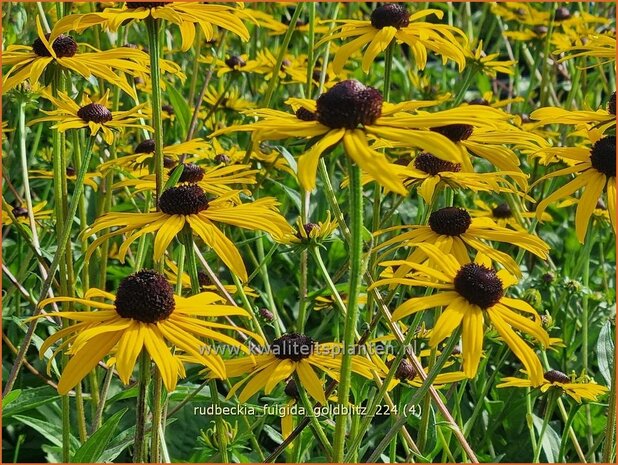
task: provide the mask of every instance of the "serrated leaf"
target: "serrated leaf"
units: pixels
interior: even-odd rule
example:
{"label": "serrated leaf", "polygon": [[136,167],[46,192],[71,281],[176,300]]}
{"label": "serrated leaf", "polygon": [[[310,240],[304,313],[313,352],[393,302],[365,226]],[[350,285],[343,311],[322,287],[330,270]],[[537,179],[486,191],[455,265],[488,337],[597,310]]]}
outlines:
{"label": "serrated leaf", "polygon": [[125,408],[117,412],[113,415],[95,432],[91,436],[75,453],[72,459],[72,462],[79,463],[87,463],[98,462],[102,454],[110,442],[121,419],[128,409]]}
{"label": "serrated leaf", "polygon": [[607,321],[600,332],[597,344],[597,351],[599,370],[606,382],[608,386],[611,386],[612,378],[612,374],[614,367],[615,345],[612,338],[613,332],[610,321]]}

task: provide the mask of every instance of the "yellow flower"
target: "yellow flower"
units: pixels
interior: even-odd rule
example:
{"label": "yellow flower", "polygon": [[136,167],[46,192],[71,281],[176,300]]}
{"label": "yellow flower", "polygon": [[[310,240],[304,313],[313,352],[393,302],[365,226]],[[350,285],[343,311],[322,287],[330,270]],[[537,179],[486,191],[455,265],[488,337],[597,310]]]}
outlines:
{"label": "yellow flower", "polygon": [[[467,209],[455,207],[446,207],[432,212],[426,225],[397,226],[376,232],[376,236],[395,230],[404,229],[408,230],[376,246],[377,251],[394,245],[398,247],[417,244],[421,242],[433,244],[445,254],[452,254],[462,263],[466,263],[469,259],[468,246],[485,255],[503,266],[516,276],[522,276],[519,266],[510,255],[496,250],[485,244],[482,240],[502,242],[520,247],[544,259],[548,257],[549,246],[537,236],[519,231],[515,231],[499,226],[489,218],[472,218]],[[412,262],[421,263],[428,257],[424,248],[416,248],[406,260]],[[410,268],[403,267],[395,272],[395,276],[401,276],[406,274]]]}
{"label": "yellow flower", "polygon": [[601,58],[603,60],[591,66],[601,66],[608,62],[616,61],[616,38],[605,34],[590,34],[579,39],[579,44],[572,45],[567,47],[560,48],[554,51],[554,54],[566,54],[558,60],[559,63],[568,60],[578,57],[586,57]]}
{"label": "yellow flower", "polygon": [[206,40],[212,40],[215,36],[215,27],[223,28],[237,35],[244,41],[249,40],[249,33],[241,20],[237,17],[236,10],[229,6],[188,2],[126,2],[122,8],[106,8],[101,12],[69,15],[59,20],[54,27],[52,35],[63,33],[72,30],[80,32],[92,26],[99,25],[114,32],[126,21],[145,19],[149,17],[166,20],[179,26],[182,39],[181,49],[185,51],[189,49],[193,43],[195,36],[195,27],[198,23]]}
{"label": "yellow flower", "polygon": [[[510,227],[518,231],[527,233],[527,231],[514,214],[508,203],[504,202],[498,203],[496,202],[489,204],[479,199],[475,199],[474,203],[479,208],[468,210],[472,218],[483,217],[489,218],[499,226],[504,227]],[[523,218],[535,218],[535,213],[533,212],[519,212]],[[539,220],[544,221],[552,221],[552,217],[548,213],[544,212]]]}
{"label": "yellow flower", "polygon": [[614,232],[616,231],[616,135],[609,135],[603,136],[599,130],[589,130],[587,134],[593,144],[591,148],[585,147],[563,147],[551,149],[555,152],[559,152],[561,157],[575,161],[574,165],[547,174],[539,179],[537,183],[553,177],[576,174],[576,177],[539,202],[535,213],[539,219],[548,206],[554,202],[569,196],[580,189],[584,189],[578,203],[575,219],[576,234],[579,241],[583,244],[590,219],[599,199],[604,191],[606,192],[609,215]]}
{"label": "yellow flower", "polygon": [[378,55],[385,50],[393,40],[409,45],[412,54],[419,69],[425,69],[428,49],[442,56],[444,64],[449,59],[457,62],[460,72],[465,66],[466,61],[463,47],[459,44],[459,40],[466,42],[467,38],[461,30],[452,26],[419,21],[427,16],[434,15],[441,20],[444,12],[434,9],[421,10],[411,14],[402,4],[388,3],[377,8],[372,12],[370,20],[348,20],[338,21],[345,23],[336,28],[315,46],[337,39],[353,39],[340,47],[335,54],[333,61],[335,74],[340,73],[351,54],[367,46],[361,62],[361,68],[367,74],[372,63]]}
{"label": "yellow flower", "polygon": [[[287,379],[296,373],[308,394],[323,405],[327,404],[323,387],[323,383],[315,372],[314,367],[324,372],[332,378],[338,381],[342,361],[343,349],[342,344],[332,343],[318,343],[310,337],[292,332],[273,341],[266,353],[224,361],[228,377],[233,378],[248,373],[246,377],[233,386],[226,398],[230,399],[240,388],[243,388],[238,397],[240,403],[245,402],[257,392],[263,388],[266,395],[270,394],[277,384]],[[372,371],[377,370],[373,364],[361,356],[352,355],[352,371],[368,379],[373,379]]]}
{"label": "yellow flower", "polygon": [[122,89],[135,99],[137,98],[135,91],[127,81],[123,74],[115,74],[114,69],[130,75],[145,74],[149,72],[144,64],[148,62],[148,55],[141,51],[133,49],[122,48],[86,53],[78,53],[78,45],[72,37],[58,34],[47,37],[43,32],[38,15],[36,21],[38,37],[31,46],[19,45],[10,45],[2,54],[2,64],[12,66],[8,72],[3,75],[2,92],[7,92],[27,79],[34,85],[48,66],[53,63],[78,74],[87,79],[94,76]]}
{"label": "yellow flower", "polygon": [[[219,294],[220,292],[219,288],[212,282],[207,273],[201,270],[198,270],[198,278],[201,290]],[[166,258],[165,263],[166,266],[164,270],[165,275],[171,284],[175,285],[178,280],[178,276],[179,268],[173,261]],[[243,286],[242,290],[247,297],[256,298],[259,296],[254,289],[248,286]],[[183,288],[191,288],[191,281],[188,273],[184,272],[181,277],[181,281]],[[240,292],[236,285],[223,285],[224,289],[232,296]]]}
{"label": "yellow flower", "polygon": [[[11,209],[9,204],[3,201],[2,218],[2,226],[8,226],[14,223],[7,213],[9,209],[19,223],[28,223],[29,213],[27,209],[23,206],[17,206]],[[46,201],[42,201],[33,206],[32,211],[35,220],[42,220],[51,218],[54,210],[44,210],[47,203]]]}
{"label": "yellow flower", "polygon": [[[399,171],[398,176],[402,178],[405,186],[409,189],[415,187],[426,203],[430,205],[436,190],[447,186],[454,190],[461,189],[469,189],[475,192],[481,191],[502,192],[516,192],[517,188],[506,177],[526,179],[522,172],[497,172],[481,173],[462,171],[461,163],[455,163],[443,160],[427,152],[422,152]],[[363,184],[372,180],[371,175],[363,175]],[[398,164],[405,164],[409,158],[403,157],[398,160]],[[348,180],[344,179],[342,187],[347,185]]]}
{"label": "yellow flower", "polygon": [[[101,177],[101,174],[97,172],[90,172],[85,174],[84,184],[92,188],[96,192],[98,189],[98,182],[95,180]],[[49,170],[29,170],[31,180],[32,179],[53,179],[53,172]],[[66,178],[70,181],[76,181],[77,177],[76,169],[71,166],[68,166],[65,171]]]}
{"label": "yellow flower", "polygon": [[477,70],[490,77],[496,77],[496,73],[498,72],[511,75],[514,74],[513,66],[518,62],[514,60],[502,61],[495,59],[499,57],[500,53],[495,53],[488,55],[483,51],[483,42],[481,39],[475,51],[464,49],[468,63],[474,66]]}
{"label": "yellow flower", "polygon": [[[178,169],[182,169],[182,173],[178,179],[177,184],[196,184],[204,190],[204,192],[218,196],[228,194],[236,190],[235,186],[238,186],[256,183],[255,175],[259,170],[249,170],[249,165],[237,165],[225,166],[223,163],[213,167],[203,167],[194,163],[185,163],[174,166],[163,177],[164,183],[167,183],[172,174]],[[126,179],[113,185],[113,189],[117,189],[127,187],[133,187],[135,193],[147,190],[154,190],[156,183],[155,174],[149,174],[136,178]],[[240,198],[236,196],[232,199],[236,203],[240,203]]]}
{"label": "yellow flower", "polygon": [[229,55],[224,59],[219,59],[211,55],[204,57],[200,57],[198,61],[208,64],[214,63],[217,69],[217,76],[220,77],[228,73],[249,73],[265,74],[269,69],[267,64],[257,59],[250,60],[247,54],[242,54],[240,55]]}
{"label": "yellow flower", "polygon": [[70,129],[89,128],[91,136],[95,136],[101,131],[103,140],[110,146],[114,140],[114,134],[112,130],[124,128],[138,128],[153,131],[151,127],[140,122],[141,119],[149,117],[142,110],[146,104],[141,104],[128,110],[111,112],[107,107],[109,96],[109,89],[99,100],[93,100],[88,96],[83,97],[81,106],[76,103],[63,92],[59,92],[58,99],[45,92],[45,97],[51,101],[57,109],[49,111],[41,110],[47,116],[30,121],[29,125],[50,121],[57,122],[52,127],[60,132],[64,132]]}
{"label": "yellow flower", "polygon": [[316,186],[316,172],[320,156],[330,148],[343,141],[346,153],[361,169],[370,174],[380,184],[391,191],[405,195],[408,191],[396,175],[398,167],[390,163],[384,154],[369,147],[368,135],[387,141],[396,136],[398,141],[405,134],[406,147],[417,146],[444,158],[457,158],[460,152],[445,136],[425,130],[416,130],[401,123],[395,130],[392,123],[397,123],[402,111],[435,104],[437,102],[406,102],[396,105],[384,102],[379,91],[354,80],[346,80],[338,83],[316,100],[290,98],[287,102],[296,113],[290,113],[269,109],[261,109],[245,112],[251,116],[256,116],[258,121],[249,125],[234,126],[218,131],[214,135],[240,130],[254,132],[254,141],[286,139],[291,137],[318,138],[320,139],[298,159],[298,176],[301,186],[309,192]]}
{"label": "yellow flower", "polygon": [[[133,148],[121,148],[122,153],[131,149],[134,154],[119,157],[99,165],[99,171],[104,174],[109,170],[113,168],[128,168],[134,170],[139,170],[154,158],[155,144],[153,139],[145,139],[139,143]],[[214,156],[211,145],[207,142],[200,138],[195,138],[188,141],[163,147],[163,152],[167,167],[171,164],[175,164],[183,155],[190,154],[188,158],[192,161],[193,157],[204,158],[211,158]]]}
{"label": "yellow flower", "polygon": [[[585,382],[573,380],[565,374],[557,370],[550,370],[545,372],[543,381],[539,388],[544,393],[552,389],[557,389],[573,398],[576,402],[581,403],[582,399],[597,401],[598,397],[608,392],[608,388],[604,386],[599,385],[594,382]],[[502,383],[497,385],[498,388],[509,387],[538,387],[531,383],[530,379],[522,379],[514,377],[504,377]]]}
{"label": "yellow flower", "polygon": [[223,223],[255,231],[264,231],[270,234],[276,239],[281,239],[291,232],[291,228],[283,217],[276,211],[277,201],[273,198],[262,198],[250,203],[236,205],[226,197],[237,195],[234,192],[210,201],[203,189],[196,184],[186,184],[164,190],[158,203],[160,211],[143,213],[108,213],[99,218],[81,234],[88,237],[108,228],[119,227],[117,230],[103,234],[89,246],[86,255],[87,259],[101,243],[112,237],[130,232],[119,249],[119,257],[122,262],[130,245],[144,234],[154,233],[154,260],[160,260],[168,246],[174,238],[186,225],[206,243],[241,280],[247,281],[248,277],[241,255],[232,241],[217,227],[215,223]]}
{"label": "yellow flower", "polygon": [[[393,313],[393,319],[398,320],[420,311],[440,307],[446,307],[434,324],[429,341],[430,347],[435,347],[458,327],[462,326],[462,341],[463,371],[469,379],[476,375],[482,352],[485,319],[491,322],[503,340],[520,360],[530,375],[533,385],[540,385],[543,381],[543,372],[541,364],[534,351],[515,333],[514,328],[532,336],[544,346],[548,346],[550,342],[548,335],[541,325],[539,316],[534,308],[522,300],[505,297],[505,289],[518,281],[505,270],[495,271],[487,258],[478,253],[474,264],[467,260],[461,264],[454,256],[446,254],[432,244],[417,244],[432,261],[433,267],[403,260],[382,263],[386,266],[405,265],[418,272],[403,278],[393,278],[380,280],[374,285],[397,284],[439,289],[439,293],[429,296],[411,298],[399,306]],[[512,310],[513,309],[533,315],[533,321]]]}
{"label": "yellow flower", "polygon": [[[173,289],[162,275],[152,270],[143,270],[124,278],[115,295],[96,288],[89,289],[83,298],[57,297],[44,300],[40,305],[45,306],[54,302],[71,302],[98,309],[94,311],[76,311],[58,312],[53,314],[77,322],[66,328],[58,330],[44,342],[39,351],[41,357],[57,340],[64,339],[54,353],[65,350],[71,357],[64,369],[58,385],[58,393],[65,394],[79,383],[106,355],[115,353],[115,366],[122,382],[128,384],[138,356],[142,350],[146,350],[158,368],[168,392],[174,390],[178,379],[184,372],[182,365],[170,349],[175,347],[190,354],[219,377],[226,377],[226,369],[221,358],[212,351],[203,350],[209,346],[198,338],[205,338],[234,346],[246,353],[250,350],[234,339],[221,333],[221,329],[239,330],[262,342],[260,336],[238,327],[201,319],[206,318],[238,315],[250,317],[249,313],[239,307],[219,304],[221,297],[213,293],[203,293],[187,298],[174,295]],[[114,303],[99,302],[95,298],[101,298]]]}
{"label": "yellow flower", "polygon": [[331,219],[330,211],[328,211],[326,220],[324,222],[320,221],[317,223],[303,223],[301,218],[299,217],[296,222],[297,227],[295,233],[285,238],[283,242],[294,244],[318,244],[327,240],[338,227],[337,221]]}

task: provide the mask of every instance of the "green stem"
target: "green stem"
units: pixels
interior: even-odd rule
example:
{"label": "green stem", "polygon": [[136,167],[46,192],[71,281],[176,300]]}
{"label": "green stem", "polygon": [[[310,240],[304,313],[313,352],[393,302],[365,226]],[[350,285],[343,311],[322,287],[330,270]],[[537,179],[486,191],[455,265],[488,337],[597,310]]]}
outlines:
{"label": "green stem", "polygon": [[[190,277],[192,294],[195,295],[200,293],[200,287],[198,275],[197,262],[194,247],[193,235],[191,230],[187,224],[181,233],[182,240],[185,246],[186,260],[186,267]],[[224,420],[221,416],[216,416],[216,427],[218,438],[219,446],[223,463],[229,463],[226,430]],[[214,405],[219,405],[219,395],[215,379],[209,381],[211,400]]]}
{"label": "green stem", "polygon": [[165,439],[160,435],[161,429],[163,388],[161,375],[157,367],[155,368],[153,381],[154,389],[152,412],[151,433],[151,452],[150,461],[153,463],[159,463],[161,460],[161,443]]}
{"label": "green stem", "polygon": [[384,101],[388,102],[389,101],[391,86],[391,78],[393,61],[394,49],[397,42],[393,39],[388,46],[385,53],[385,69],[384,80],[383,97]]}
{"label": "green stem", "polygon": [[[92,154],[93,137],[87,138],[87,146],[84,153],[83,165],[78,173],[73,194],[69,208],[69,212],[66,218],[57,246],[56,252],[49,268],[48,275],[42,287],[39,300],[43,300],[50,290],[54,279],[54,275],[59,266],[60,262],[64,256],[71,234],[73,220],[76,214],[84,188],[84,182]],[[37,320],[33,320],[29,326],[21,346],[15,362],[8,377],[3,392],[3,396],[10,392],[16,380],[17,375],[23,363],[26,352],[32,340]],[[40,314],[40,308],[36,308],[35,315]]]}
{"label": "green stem", "polygon": [[303,405],[307,412],[306,415],[310,418],[310,423],[317,439],[324,450],[327,460],[329,460],[333,453],[332,447],[328,440],[328,439],[322,428],[316,415],[314,414],[313,407],[297,374],[295,372],[294,377],[299,397]]}
{"label": "green stem", "polygon": [[294,30],[301,11],[304,6],[302,2],[297,3],[289,24],[278,54],[272,77],[269,83],[269,85],[265,94],[264,100],[261,106],[264,108],[268,108],[270,104],[274,91],[279,81],[279,72]]}
{"label": "green stem", "polygon": [[137,408],[133,463],[142,463],[146,461],[146,447],[145,443],[146,439],[145,435],[146,431],[147,407],[147,395],[148,387],[150,383],[151,373],[150,367],[151,363],[149,353],[144,349],[142,349],[139,364],[139,382],[136,410]]}
{"label": "green stem", "polygon": [[[347,314],[345,318],[343,342],[343,353],[338,394],[338,403],[343,407],[348,406],[351,383],[352,354],[350,350],[353,346],[358,319],[358,299],[363,272],[362,263],[363,243],[362,239],[363,217],[363,202],[361,176],[360,168],[352,161],[350,157],[346,157],[350,182],[349,188],[350,204],[350,221],[351,239],[349,252],[350,258],[350,269]],[[335,430],[333,450],[333,462],[343,462],[344,454],[345,432],[347,417],[344,413],[337,415]]]}
{"label": "green stem", "polygon": [[605,433],[605,439],[603,447],[602,458],[602,463],[613,463],[615,460],[615,447],[616,437],[615,433],[616,427],[616,371],[614,367],[611,373],[611,383],[609,395],[609,403],[607,412],[607,423]]}
{"label": "green stem", "polygon": [[533,459],[533,463],[538,463],[540,455],[542,449],[543,439],[548,425],[551,418],[556,405],[556,399],[559,394],[556,392],[551,392],[548,398],[544,417],[542,426],[539,435],[535,450]]}
{"label": "green stem", "polygon": [[162,100],[159,63],[160,53],[159,34],[160,24],[158,19],[148,17],[146,21],[149,46],[151,71],[152,93],[152,118],[154,130],[155,151],[154,162],[154,168],[156,184],[156,199],[159,200],[164,184],[164,177],[163,134],[163,130],[161,112]]}

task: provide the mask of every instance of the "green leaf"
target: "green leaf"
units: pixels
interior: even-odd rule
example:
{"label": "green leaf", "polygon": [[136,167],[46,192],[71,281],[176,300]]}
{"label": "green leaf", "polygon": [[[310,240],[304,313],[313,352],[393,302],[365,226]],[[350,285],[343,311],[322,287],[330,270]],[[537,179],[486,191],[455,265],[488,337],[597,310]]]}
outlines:
{"label": "green leaf", "polygon": [[185,169],[184,165],[177,165],[173,170],[167,181],[164,186],[163,191],[175,186],[182,175]]}
{"label": "green leaf", "polygon": [[[548,424],[545,431],[542,442],[542,448],[546,458],[546,462],[551,463],[556,462],[559,454],[560,444],[560,437],[552,427]],[[543,424],[543,419],[533,414],[533,420],[535,428],[540,435]]]}
{"label": "green leaf", "polygon": [[613,359],[615,355],[614,342],[612,338],[613,332],[610,321],[607,321],[600,332],[597,344],[597,351],[599,370],[606,382],[608,386],[611,386],[612,374],[614,368],[613,363]]}
{"label": "green leaf", "polygon": [[191,112],[185,98],[179,92],[174,86],[168,85],[166,89],[170,102],[173,107],[176,118],[181,128],[183,134],[187,134],[190,122],[191,116]]}
{"label": "green leaf", "polygon": [[[14,415],[14,419],[30,427],[41,434],[46,439],[54,445],[62,447],[63,427],[46,421],[31,417],[19,415]],[[69,435],[70,445],[70,449],[75,451],[79,446],[79,442],[73,435]]]}
{"label": "green leaf", "polygon": [[22,391],[20,395],[10,401],[10,405],[4,404],[3,413],[3,419],[5,421],[16,414],[28,411],[40,406],[57,400],[59,396],[55,390],[48,386],[41,386],[43,387],[32,388]]}
{"label": "green leaf", "polygon": [[4,410],[9,404],[15,400],[20,396],[22,391],[20,389],[16,389],[6,394],[2,400],[2,406]]}
{"label": "green leaf", "polygon": [[115,413],[76,451],[72,459],[72,462],[79,463],[90,463],[99,461],[102,454],[110,442],[114,434],[121,419],[128,409],[125,408]]}

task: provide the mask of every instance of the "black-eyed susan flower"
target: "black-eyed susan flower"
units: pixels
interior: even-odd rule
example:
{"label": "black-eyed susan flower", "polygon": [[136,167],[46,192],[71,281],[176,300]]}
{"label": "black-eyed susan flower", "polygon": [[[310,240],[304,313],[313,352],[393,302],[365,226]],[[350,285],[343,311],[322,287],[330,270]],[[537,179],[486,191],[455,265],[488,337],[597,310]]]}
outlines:
{"label": "black-eyed susan flower", "polygon": [[63,33],[74,30],[80,32],[90,27],[99,25],[105,29],[115,31],[125,22],[136,20],[143,20],[149,17],[168,21],[179,26],[182,39],[181,49],[185,51],[189,49],[193,43],[196,31],[195,26],[199,25],[206,40],[215,39],[215,27],[223,28],[237,35],[244,41],[249,40],[249,34],[244,24],[236,14],[236,10],[230,6],[189,2],[170,2],[127,2],[120,8],[106,8],[100,12],[68,15],[58,21],[54,27],[52,34]]}
{"label": "black-eyed susan flower", "polygon": [[587,110],[569,110],[557,107],[546,107],[535,110],[530,116],[538,125],[558,124],[571,125],[593,124],[602,131],[608,128],[616,125],[616,94],[614,91],[608,100],[605,109],[601,108],[595,111]]}
{"label": "black-eyed susan flower", "polygon": [[494,53],[487,55],[483,50],[483,41],[479,41],[477,48],[473,50],[464,49],[469,66],[473,66],[477,72],[480,72],[490,77],[496,77],[497,72],[510,75],[514,74],[514,65],[518,62],[514,60],[500,60],[496,59],[501,55],[498,53]]}
{"label": "black-eyed susan flower", "polygon": [[[189,274],[185,272],[180,276],[179,275],[179,268],[172,260],[166,259],[165,262],[164,273],[172,285],[175,285],[179,279],[179,277],[183,288],[191,288],[191,279]],[[200,288],[203,292],[214,292],[220,295],[221,291],[210,278],[208,274],[202,270],[198,270],[197,275]],[[246,285],[241,288],[246,297],[257,298],[258,296],[257,292],[252,288]],[[232,295],[236,295],[239,291],[238,287],[234,285],[224,285],[223,287],[228,294]]]}
{"label": "black-eyed susan flower", "polygon": [[[2,64],[12,66],[3,76],[2,93],[6,92],[28,79],[32,85],[38,82],[45,69],[52,63],[60,67],[76,73],[87,79],[94,76],[122,89],[136,99],[136,92],[127,81],[124,74],[134,75],[138,73],[147,74],[148,70],[143,64],[148,61],[148,56],[142,51],[131,49],[115,49],[82,53],[78,53],[78,44],[72,37],[61,34],[53,36],[44,34],[38,16],[36,20],[38,37],[31,46],[21,45],[10,45],[2,54]],[[117,70],[122,74],[115,74]]]}
{"label": "black-eyed susan flower", "polygon": [[[204,190],[204,192],[217,196],[225,195],[243,186],[257,183],[254,175],[260,171],[256,170],[250,170],[248,165],[233,165],[227,166],[223,164],[209,167],[202,166],[195,163],[183,163],[175,166],[169,169],[163,178],[164,183],[167,183],[170,177],[174,175],[175,170],[182,170],[182,172],[177,180],[177,184],[196,184]],[[156,185],[156,178],[155,174],[149,174],[136,178],[126,179],[114,184],[113,189],[128,187],[132,187],[134,192],[140,192],[146,190],[154,190]],[[234,199],[236,203],[240,203],[240,199],[237,195]]]}
{"label": "black-eyed susan flower", "polygon": [[291,105],[295,114],[265,108],[246,112],[251,116],[257,116],[259,120],[251,125],[232,126],[214,134],[241,130],[253,132],[258,141],[283,139],[293,137],[320,139],[298,159],[298,179],[304,189],[309,191],[315,188],[317,168],[320,156],[328,149],[343,141],[346,153],[360,168],[371,175],[379,184],[396,193],[406,194],[407,190],[396,174],[398,167],[390,163],[384,154],[369,146],[368,135],[388,142],[395,134],[400,141],[405,133],[406,147],[419,147],[444,158],[459,159],[460,150],[443,135],[425,130],[414,130],[402,124],[406,130],[392,129],[388,121],[398,121],[399,112],[433,104],[437,102],[404,102],[396,105],[385,102],[377,89],[365,86],[356,80],[340,81],[316,100],[302,99],[289,99],[287,103]]}
{"label": "black-eyed susan flower", "polygon": [[[516,231],[499,226],[491,219],[479,217],[473,218],[466,209],[457,207],[445,207],[431,213],[427,225],[419,225],[403,226],[408,230],[378,245],[377,249],[383,249],[394,245],[401,246],[423,243],[433,244],[446,254],[452,254],[462,263],[466,263],[469,259],[468,247],[486,255],[496,262],[501,264],[513,274],[521,277],[521,272],[518,265],[510,255],[494,249],[483,242],[483,240],[507,243],[520,247],[544,259],[548,257],[549,246],[538,237],[528,233]],[[428,258],[424,248],[417,248],[408,256],[408,261],[421,263]],[[377,236],[402,227],[398,226],[382,231],[375,232]],[[405,274],[407,270],[403,269],[396,272]]]}
{"label": "black-eyed susan flower", "polygon": [[[427,204],[431,204],[433,198],[436,191],[447,186],[454,190],[461,189],[469,189],[475,192],[481,191],[500,192],[516,192],[517,188],[507,178],[525,178],[522,172],[497,172],[481,173],[462,171],[462,164],[443,160],[427,152],[423,152],[419,154],[400,171],[399,176],[403,177],[404,185],[409,188],[415,188]],[[397,162],[403,164],[408,160],[404,159]]]}
{"label": "black-eyed susan flower", "polygon": [[607,34],[599,34],[593,33],[579,38],[579,43],[560,48],[554,51],[555,54],[564,54],[557,62],[561,62],[579,57],[587,57],[598,58],[602,59],[590,66],[601,66],[608,62],[616,61],[616,40],[614,31],[614,36]]}
{"label": "black-eyed susan flower", "polygon": [[[233,378],[249,373],[246,377],[234,385],[228,395],[228,399],[242,388],[238,397],[240,402],[245,402],[261,389],[268,395],[280,383],[296,373],[308,394],[322,404],[326,405],[326,399],[323,387],[323,382],[315,372],[314,367],[322,371],[335,380],[339,380],[339,373],[342,361],[342,349],[341,344],[333,343],[319,343],[308,336],[295,333],[290,333],[282,336],[271,343],[267,353],[233,359],[224,361],[228,377]],[[371,362],[359,355],[352,355],[352,371],[368,379],[373,379],[373,371],[378,370]]]}
{"label": "black-eyed susan flower", "polygon": [[[429,341],[430,347],[435,347],[458,327],[462,326],[462,345],[463,371],[470,379],[476,375],[482,352],[485,322],[490,322],[504,341],[519,359],[530,374],[531,381],[535,386],[543,383],[543,369],[536,354],[513,329],[529,334],[544,346],[548,346],[550,342],[548,335],[541,325],[539,316],[535,309],[523,300],[506,297],[505,290],[518,281],[505,270],[495,271],[487,258],[478,253],[475,262],[465,261],[460,263],[453,255],[447,255],[434,245],[428,244],[417,244],[431,260],[432,266],[422,265],[404,260],[385,262],[385,266],[406,265],[416,272],[402,278],[391,278],[378,281],[375,285],[398,284],[439,289],[439,293],[429,296],[411,298],[399,306],[393,313],[393,320],[399,320],[417,312],[433,308],[446,307],[434,324]],[[532,315],[533,320],[521,315],[517,311]]]}
{"label": "black-eyed susan flower", "polygon": [[[396,128],[425,128],[445,136],[457,146],[458,155],[427,151],[438,157],[448,161],[462,162],[465,170],[472,171],[471,156],[482,157],[502,171],[520,172],[520,161],[513,149],[537,151],[549,145],[545,139],[539,135],[522,130],[510,122],[513,117],[502,110],[485,105],[463,104],[458,107],[432,112],[421,110],[397,115],[393,118],[385,118],[384,124]],[[390,138],[390,145],[381,141],[375,147],[407,147],[406,131],[393,132]],[[521,177],[515,180],[522,187],[528,187]]]}
{"label": "black-eyed susan flower", "polygon": [[367,74],[372,63],[379,54],[385,50],[393,40],[408,45],[416,64],[419,69],[424,69],[427,62],[428,49],[441,56],[445,64],[450,59],[457,63],[460,71],[465,67],[466,60],[464,50],[460,42],[466,43],[467,39],[462,30],[452,26],[421,21],[428,16],[433,15],[440,19],[443,17],[443,11],[428,8],[411,14],[403,4],[388,3],[376,8],[371,14],[370,20],[342,20],[343,24],[334,29],[332,33],[323,38],[317,45],[338,39],[353,39],[339,47],[333,59],[334,71],[339,75],[351,54],[366,46],[361,63],[361,68]]}
{"label": "black-eyed susan flower", "polygon": [[[231,337],[224,334],[220,330],[240,330],[261,341],[260,336],[238,327],[214,322],[205,318],[240,315],[250,317],[249,313],[239,307],[220,304],[222,298],[214,293],[203,293],[186,298],[175,295],[171,286],[162,274],[150,270],[142,270],[127,277],[121,282],[115,295],[96,288],[89,289],[83,298],[57,297],[44,300],[41,306],[56,302],[72,302],[97,310],[58,312],[53,315],[77,321],[66,328],[57,331],[45,341],[40,350],[41,357],[57,340],[63,339],[62,344],[55,350],[54,355],[64,349],[71,357],[64,369],[58,384],[58,392],[65,394],[74,387],[102,360],[108,355],[113,354],[117,371],[122,382],[128,384],[138,356],[145,349],[160,371],[164,384],[169,391],[174,390],[178,379],[183,373],[182,365],[170,350],[173,346],[192,355],[197,361],[212,370],[214,376],[225,377],[226,369],[220,356],[212,351],[203,349],[209,345],[202,338],[228,344],[248,353],[249,349]],[[108,302],[93,300],[99,297]]]}
{"label": "black-eyed susan flower", "polygon": [[608,209],[612,226],[616,232],[616,135],[603,135],[599,130],[588,130],[587,134],[592,144],[592,148],[582,147],[561,147],[550,149],[554,152],[559,152],[561,157],[574,161],[574,165],[549,173],[542,177],[536,182],[541,182],[550,178],[574,174],[577,176],[538,203],[536,214],[539,219],[548,206],[557,201],[566,197],[583,188],[576,212],[575,220],[576,234],[579,241],[583,244],[590,219],[600,197],[606,191]]}
{"label": "black-eyed susan flower", "polygon": [[122,262],[130,245],[137,239],[145,234],[154,233],[154,260],[160,260],[169,244],[186,225],[206,243],[241,280],[247,281],[247,273],[241,255],[232,241],[217,227],[217,223],[227,224],[250,230],[267,232],[277,239],[281,239],[293,231],[286,220],[277,212],[277,201],[273,198],[262,198],[250,203],[236,204],[226,197],[237,195],[234,191],[216,199],[210,199],[201,187],[195,184],[185,184],[165,190],[158,201],[159,211],[142,213],[111,212],[100,217],[82,233],[88,237],[108,228],[118,227],[119,229],[103,234],[89,246],[86,256],[90,256],[100,243],[118,235],[129,233],[119,250],[119,257]]}
{"label": "black-eyed susan flower", "polygon": [[581,403],[582,399],[593,401],[597,401],[598,397],[608,392],[608,388],[591,381],[576,380],[557,370],[550,370],[545,372],[543,381],[540,386],[535,386],[529,379],[525,379],[513,377],[507,377],[503,378],[501,383],[495,386],[499,388],[512,387],[538,387],[544,393],[556,389],[560,392],[568,395],[573,398],[576,402]]}
{"label": "black-eyed susan flower", "polygon": [[101,98],[94,100],[87,96],[83,96],[81,107],[64,92],[59,92],[57,98],[46,93],[45,98],[49,99],[57,109],[53,110],[40,110],[48,116],[29,121],[29,125],[45,122],[56,122],[51,128],[63,132],[71,129],[88,128],[92,137],[96,136],[100,131],[104,141],[111,146],[114,140],[114,130],[126,128],[138,128],[153,131],[151,127],[144,124],[139,120],[149,117],[144,111],[145,104],[138,105],[128,110],[111,112],[108,108],[109,90]]}
{"label": "black-eyed susan flower", "polygon": [[318,221],[318,223],[303,223],[302,218],[299,217],[296,222],[296,232],[287,238],[287,242],[294,244],[311,244],[316,245],[321,243],[328,239],[338,227],[337,221],[331,219],[330,212],[327,212],[327,218],[323,221]]}
{"label": "black-eyed susan flower", "polygon": [[[12,208],[5,202],[3,202],[2,217],[2,225],[7,226],[13,224],[11,217],[7,214],[7,210],[10,210],[12,214],[19,223],[28,223],[29,213],[27,208],[23,205],[19,205]],[[43,220],[51,218],[54,210],[46,210],[44,209],[47,203],[46,201],[42,201],[32,206],[32,213],[35,220]]]}
{"label": "black-eyed susan flower", "polygon": [[[122,156],[99,165],[99,171],[105,174],[109,169],[116,168],[128,168],[134,170],[138,170],[149,163],[154,157],[155,147],[155,143],[153,139],[144,139],[133,147],[119,147],[120,152],[132,154]],[[183,142],[165,146],[162,148],[165,167],[169,168],[177,163],[178,159],[186,155],[188,160],[195,158],[210,158],[214,157],[213,150],[211,144],[200,138],[196,138]]]}
{"label": "black-eyed susan flower", "polygon": [[[475,204],[478,208],[468,210],[471,217],[484,217],[489,218],[499,226],[504,227],[508,227],[520,231],[525,232],[526,230],[517,217],[507,202],[495,202],[487,203],[480,199],[475,199]],[[526,218],[530,219],[535,217],[535,212],[520,212],[519,214],[522,218]],[[552,220],[552,217],[545,211],[539,219],[544,222]]]}
{"label": "black-eyed susan flower", "polygon": [[[96,192],[98,188],[98,184],[97,179],[101,178],[101,174],[95,171],[91,172],[85,173],[84,184],[90,187]],[[53,179],[53,171],[49,170],[30,170],[30,179]],[[70,181],[75,182],[77,178],[77,173],[74,167],[68,166],[65,171],[66,178]]]}

